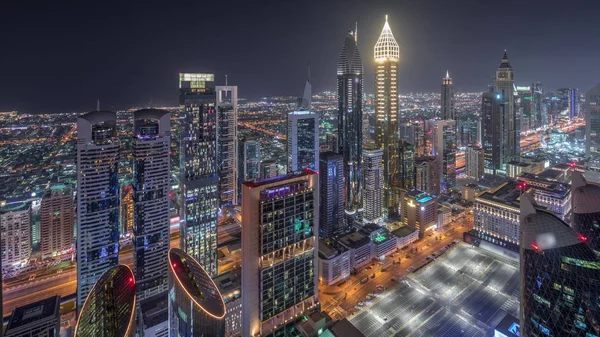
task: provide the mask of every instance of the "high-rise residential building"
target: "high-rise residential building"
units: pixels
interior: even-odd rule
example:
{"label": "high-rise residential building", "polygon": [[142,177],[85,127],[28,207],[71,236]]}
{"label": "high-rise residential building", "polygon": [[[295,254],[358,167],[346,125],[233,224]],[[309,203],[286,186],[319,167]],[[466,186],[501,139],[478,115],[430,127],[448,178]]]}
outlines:
{"label": "high-rise residential building", "polygon": [[69,251],[73,247],[74,229],[74,213],[73,194],[71,188],[64,185],[55,185],[45,192],[41,202],[41,249],[42,257],[47,257],[56,256]]}
{"label": "high-rise residential building", "polygon": [[246,181],[260,179],[260,169],[261,157],[260,144],[257,140],[253,138],[241,137],[238,141],[238,150],[237,154],[238,158],[237,162],[238,166],[237,174],[238,186],[236,190],[238,195],[236,201],[237,204],[241,203],[241,195],[242,183]]}
{"label": "high-rise residential building", "polygon": [[481,111],[482,119],[482,146],[484,150],[485,168],[485,173],[496,175],[497,172],[503,170],[502,159],[504,156],[504,152],[508,150],[506,148],[502,143],[502,139],[503,121],[500,106],[500,95],[493,93],[484,93],[482,97],[482,107]]}
{"label": "high-rise residential building", "polygon": [[168,288],[168,276],[167,257],[170,241],[170,159],[169,155],[170,147],[170,113],[164,110],[152,109],[142,109],[134,112],[133,153],[133,178],[132,185],[133,189],[134,211],[133,241],[134,251],[134,271],[137,281],[136,288],[138,301],[142,301],[149,297],[165,292]]}
{"label": "high-rise residential building", "polygon": [[180,183],[182,199],[181,245],[182,249],[196,259],[207,271],[212,276],[217,276],[217,247],[218,235],[217,231],[219,202],[219,187],[217,147],[217,129],[216,94],[214,86],[214,74],[196,73],[179,73],[180,103],[183,107],[183,116],[184,132],[181,142],[181,179]]}
{"label": "high-rise residential building", "polygon": [[515,106],[516,112],[520,117],[520,131],[528,131],[534,129],[534,117],[532,112],[533,110],[533,100],[532,102],[533,88],[530,86],[516,86],[515,97]]}
{"label": "high-rise residential building", "polygon": [[400,221],[405,225],[417,229],[421,238],[428,232],[437,228],[438,212],[438,208],[437,197],[421,191],[414,189],[410,191],[405,191],[402,196],[401,207],[401,216]]}
{"label": "high-rise residential building", "polygon": [[600,185],[592,182],[587,182],[582,173],[575,171],[572,174],[572,188],[571,192],[572,200],[572,219],[571,223],[574,230],[588,238],[588,242],[592,248],[600,255]]}
{"label": "high-rise residential building", "polygon": [[600,297],[600,258],[588,244],[588,238],[576,232],[564,222],[550,213],[535,208],[530,196],[523,195],[520,202],[521,243],[520,247],[520,336],[595,336],[599,334],[600,310],[597,305]]}
{"label": "high-rise residential building", "polygon": [[518,159],[520,155],[520,117],[516,110],[514,91],[514,72],[509,62],[507,55],[505,51],[499,67],[496,72],[496,76],[494,84],[494,91],[499,101],[499,110],[502,117],[501,138],[501,148],[504,150],[501,153],[501,166],[504,171],[506,163],[514,159]]}
{"label": "high-rise residential building", "polygon": [[397,144],[398,148],[397,153],[398,153],[400,186],[398,187],[409,190],[414,187],[414,174],[415,152],[415,147],[408,142],[402,139]]}
{"label": "high-rise residential building", "polygon": [[456,120],[456,117],[454,107],[454,88],[452,80],[453,79],[449,77],[449,73],[447,71],[446,77],[442,79],[441,90],[441,111],[440,116],[442,120]]}
{"label": "high-rise residential building", "polygon": [[354,32],[350,31],[346,37],[340,56],[337,69],[338,91],[338,127],[337,131],[338,149],[334,152],[342,153],[344,158],[344,188],[345,194],[343,198],[345,211],[350,215],[355,214],[362,206],[362,186],[361,159],[363,144],[363,114],[362,107],[363,85],[363,67],[361,57],[357,45],[357,28]]}
{"label": "high-rise residential building", "polygon": [[477,180],[481,179],[484,175],[485,159],[484,151],[482,147],[475,145],[470,145],[466,147],[465,159],[466,163],[465,175],[469,178]]}
{"label": "high-rise residential building", "polygon": [[456,182],[456,120],[432,120],[428,121],[428,128],[432,134],[432,155],[438,157],[440,176],[440,185],[441,191],[447,191],[455,186]]}
{"label": "high-rise residential building", "polygon": [[319,188],[320,192],[320,213],[319,236],[325,238],[345,232],[347,227],[344,221],[344,155],[331,152],[324,152],[320,154],[320,184]]}
{"label": "high-rise residential building", "polygon": [[79,312],[88,294],[99,278],[108,270],[118,264],[119,242],[119,228],[120,194],[118,170],[120,143],[117,136],[116,121],[116,113],[108,111],[94,111],[80,116],[77,120],[77,237],[76,245],[77,255],[77,307]]}
{"label": "high-rise residential building", "polygon": [[237,162],[238,158],[237,153],[237,118],[238,114],[237,97],[237,86],[225,86],[216,86],[216,103],[218,136],[217,149],[219,177],[220,205],[226,206],[238,203],[237,196]]}
{"label": "high-rise residential building", "polygon": [[243,290],[242,336],[266,336],[285,328],[285,323],[306,311],[315,307],[318,303],[318,279],[317,260],[318,256],[319,192],[318,174],[308,169],[299,172],[254,182],[245,182],[243,186],[242,197],[242,284],[251,285]]}
{"label": "high-rise residential building", "polygon": [[308,168],[318,172],[319,168],[319,114],[310,112],[311,106],[311,85],[308,80],[306,83],[303,97],[299,99],[297,110],[288,114],[287,143],[287,158],[288,156],[287,168],[288,172],[294,172]]}
{"label": "high-rise residential building", "polygon": [[364,209],[363,220],[366,222],[378,222],[383,217],[383,185],[384,183],[382,163],[383,154],[383,150],[375,147],[366,147],[363,151],[363,165],[364,187]]}
{"label": "high-rise residential building", "polygon": [[60,336],[60,328],[61,324],[60,313],[60,296],[54,296],[29,304],[17,307],[12,313],[8,322],[4,336],[7,337],[47,337]]}
{"label": "high-rise residential building", "polygon": [[417,190],[426,192],[427,193],[435,195],[439,195],[440,191],[441,171],[439,168],[441,164],[440,165],[441,158],[433,156],[425,156],[423,157],[419,157],[415,159],[414,170],[414,186]]}
{"label": "high-rise residential building", "polygon": [[106,337],[131,337],[135,336],[136,330],[136,308],[137,304],[135,284],[135,277],[132,271],[128,266],[122,265],[116,265],[106,270],[91,289],[80,310],[75,331],[75,337],[85,337],[89,336]]}
{"label": "high-rise residential building", "polygon": [[600,152],[600,83],[586,93],[585,102],[586,139],[586,156],[591,156]]}
{"label": "high-rise residential building", "polygon": [[5,273],[11,270],[15,270],[26,264],[30,257],[32,251],[31,242],[31,208],[29,203],[19,202],[5,205],[0,209],[1,244],[2,263],[2,272]]}
{"label": "high-rise residential building", "polygon": [[272,178],[278,176],[278,171],[276,161],[272,160],[263,160],[260,164],[260,178],[263,179]]}
{"label": "high-rise residential building", "polygon": [[220,291],[208,273],[197,260],[180,249],[174,248],[169,251],[169,270],[170,288],[169,292],[170,336],[192,337],[197,336],[206,336],[225,337],[225,319],[226,309]]}
{"label": "high-rise residential building", "polygon": [[394,209],[399,205],[392,205],[390,201],[392,192],[391,188],[394,184],[394,180],[398,180],[397,176],[398,170],[396,166],[398,162],[397,159],[395,143],[399,140],[398,129],[398,68],[400,52],[398,43],[397,43],[389,26],[386,15],[386,20],[381,33],[374,47],[375,65],[375,145],[379,148],[383,150],[383,168],[384,186],[385,190],[384,195],[384,207],[387,209]]}

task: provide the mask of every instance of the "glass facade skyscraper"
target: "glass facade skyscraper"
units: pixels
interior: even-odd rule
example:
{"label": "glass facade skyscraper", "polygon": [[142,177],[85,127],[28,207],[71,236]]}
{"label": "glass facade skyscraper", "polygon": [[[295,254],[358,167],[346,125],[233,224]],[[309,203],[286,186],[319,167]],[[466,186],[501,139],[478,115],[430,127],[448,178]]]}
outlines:
{"label": "glass facade skyscraper", "polygon": [[363,67],[361,57],[357,45],[357,30],[348,33],[341,51],[337,69],[338,97],[338,120],[337,139],[338,143],[337,152],[343,154],[344,159],[344,207],[347,214],[353,216],[362,206],[362,184],[361,163],[363,132],[363,104],[362,100],[363,92]]}
{"label": "glass facade skyscraper", "polygon": [[320,154],[320,211],[320,217],[319,236],[325,238],[345,232],[346,228],[344,220],[344,205],[343,201],[344,183],[344,171],[343,167],[344,159],[343,155],[330,152],[324,152]]}
{"label": "glass facade skyscraper", "polygon": [[586,93],[585,104],[586,137],[586,156],[596,155],[596,154],[600,153],[600,83]]}
{"label": "glass facade skyscraper", "polygon": [[238,204],[241,203],[241,197],[242,183],[246,181],[260,179],[260,168],[261,158],[260,143],[255,139],[243,137],[238,140],[238,149],[237,153],[238,159],[237,161],[238,165],[238,184],[237,191],[238,195],[237,200]]}
{"label": "glass facade skyscraper", "polygon": [[217,152],[218,153],[220,204],[223,206],[229,206],[233,204],[237,204],[237,159],[238,161],[236,144],[237,138],[237,117],[238,113],[237,100],[237,86],[226,86],[216,86],[216,102],[218,133]]}
{"label": "glass facade skyscraper", "polygon": [[572,201],[572,220],[571,224],[576,231],[587,238],[590,246],[600,255],[600,185],[595,183],[587,182],[581,172],[574,171],[572,174],[572,189],[571,193]]}
{"label": "glass facade skyscraper", "polygon": [[520,208],[521,236],[520,262],[521,272],[520,330],[521,336],[536,337],[554,336],[559,337],[566,336],[587,337],[598,336],[600,332],[600,257],[590,247],[585,236],[577,233],[565,223],[551,213],[534,208],[530,195],[522,195]]}
{"label": "glass facade skyscraper", "polygon": [[307,168],[317,171],[319,170],[319,118],[318,114],[307,111],[295,111],[288,114],[287,150],[288,158],[288,172],[293,172]]}
{"label": "glass facade skyscraper", "polygon": [[108,111],[95,111],[80,116],[77,120],[77,266],[77,305],[78,311],[97,280],[108,270],[118,264],[119,244],[119,226],[120,194],[118,174],[118,167],[120,143],[117,136],[116,121],[116,113]]}
{"label": "glass facade skyscraper", "polygon": [[219,201],[219,184],[217,154],[217,127],[216,94],[214,88],[214,75],[199,73],[179,73],[180,103],[183,107],[183,120],[184,132],[181,141],[180,161],[181,159],[180,180],[182,205],[181,242],[182,249],[196,259],[207,271],[212,276],[217,276],[217,244],[218,236],[217,232]]}
{"label": "glass facade skyscraper", "polygon": [[520,158],[520,116],[517,112],[515,102],[514,73],[508,59],[507,55],[505,51],[500,65],[496,72],[496,77],[494,85],[494,92],[499,102],[499,111],[501,116],[500,133],[500,165],[502,170],[506,171],[506,163],[512,160]]}

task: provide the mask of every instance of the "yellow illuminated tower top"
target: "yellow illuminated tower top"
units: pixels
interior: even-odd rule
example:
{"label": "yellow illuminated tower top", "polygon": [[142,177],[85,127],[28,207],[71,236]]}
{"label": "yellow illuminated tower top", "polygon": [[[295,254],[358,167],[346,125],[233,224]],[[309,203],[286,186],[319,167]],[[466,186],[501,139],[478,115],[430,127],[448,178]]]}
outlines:
{"label": "yellow illuminated tower top", "polygon": [[375,61],[382,62],[387,60],[399,61],[399,46],[393,35],[386,16],[386,20],[379,38],[374,48]]}

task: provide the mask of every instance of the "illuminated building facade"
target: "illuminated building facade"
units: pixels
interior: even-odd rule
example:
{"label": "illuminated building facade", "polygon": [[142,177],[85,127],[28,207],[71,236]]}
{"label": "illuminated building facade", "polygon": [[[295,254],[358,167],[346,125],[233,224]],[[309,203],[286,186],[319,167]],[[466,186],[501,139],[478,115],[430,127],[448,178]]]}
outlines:
{"label": "illuminated building facade", "polygon": [[375,144],[378,148],[383,149],[383,176],[385,180],[384,205],[386,209],[398,207],[392,204],[390,196],[393,193],[391,187],[394,186],[399,187],[397,183],[398,178],[397,157],[395,143],[399,140],[398,131],[398,68],[400,52],[398,43],[396,42],[386,17],[386,21],[378,40],[374,46],[375,64]]}
{"label": "illuminated building facade", "polygon": [[167,257],[170,241],[170,159],[169,155],[170,145],[170,113],[164,110],[152,109],[145,109],[134,112],[133,157],[134,157],[133,174],[134,224],[133,228],[134,270],[137,282],[136,288],[138,302],[150,297],[166,291],[168,287],[168,276]]}
{"label": "illuminated building facade", "polygon": [[137,303],[134,274],[129,267],[122,265],[117,265],[108,269],[97,281],[91,289],[80,310],[74,337],[86,337],[90,336],[101,337],[135,337],[136,327],[135,317]]}
{"label": "illuminated building facade", "polygon": [[346,229],[344,218],[344,155],[331,152],[322,152],[320,155],[320,167],[321,171],[319,175],[320,179],[320,212],[319,237],[324,238],[344,233]]}
{"label": "illuminated building facade", "polygon": [[226,307],[225,326],[225,337],[236,337],[241,336],[242,304],[241,269],[227,271],[213,279],[221,294]]}
{"label": "illuminated building facade", "polygon": [[288,172],[293,172],[298,170],[302,170],[306,168],[317,171],[319,170],[319,117],[317,113],[313,113],[307,111],[295,111],[288,114],[287,148],[288,160]]}
{"label": "illuminated building facade", "polygon": [[319,189],[318,174],[310,169],[254,182],[244,182],[242,197],[242,284],[253,285],[244,288],[243,301],[242,336],[264,336],[274,333],[289,321],[318,304],[318,272],[317,268],[319,220]]}
{"label": "illuminated building facade", "polygon": [[452,80],[453,79],[449,77],[449,73],[447,72],[445,77],[443,78],[441,86],[441,111],[440,116],[442,120],[452,120],[456,121],[456,117],[454,107],[454,88]]}
{"label": "illuminated building facade", "polygon": [[181,227],[181,248],[193,257],[214,277],[217,273],[217,246],[218,236],[217,232],[219,201],[219,184],[217,156],[217,130],[216,93],[214,87],[214,74],[196,73],[179,73],[180,103],[183,107],[183,116],[184,132],[181,142],[181,177],[180,184],[183,207]]}
{"label": "illuminated building facade", "polygon": [[73,247],[74,227],[74,213],[73,194],[71,189],[64,185],[55,185],[46,192],[42,198],[41,205],[41,251],[43,257],[55,256],[69,251]]}
{"label": "illuminated building facade", "polygon": [[241,203],[241,197],[242,183],[246,181],[260,179],[260,168],[261,158],[260,143],[255,139],[243,137],[238,140],[238,153],[237,151],[238,159],[238,184],[237,191],[238,195],[237,200],[238,204]]}
{"label": "illuminated building facade", "polygon": [[496,173],[503,170],[502,159],[504,156],[504,152],[508,150],[502,144],[502,138],[503,122],[500,103],[500,95],[498,94],[486,92],[482,96],[482,106],[481,110],[482,118],[482,146],[484,150],[485,166],[485,173],[496,175]]}
{"label": "illuminated building facade", "polygon": [[404,140],[400,140],[397,145],[398,149],[398,162],[400,178],[400,188],[409,190],[414,188],[414,175],[415,153],[415,147],[411,144]]}
{"label": "illuminated building facade", "polygon": [[596,154],[600,152],[600,83],[586,93],[585,102],[586,139],[586,156],[591,156],[592,154]]}
{"label": "illuminated building facade", "polygon": [[15,203],[8,204],[0,208],[0,223],[2,231],[1,238],[2,269],[4,273],[8,271],[17,269],[26,263],[29,259],[32,251],[31,244],[31,206],[27,203]]}
{"label": "illuminated building facade", "polygon": [[477,180],[481,179],[484,175],[485,160],[484,155],[484,151],[482,147],[475,145],[469,145],[466,149],[465,157],[466,163],[465,173],[467,177]]}
{"label": "illuminated building facade", "polygon": [[570,221],[570,216],[572,207],[572,199],[571,186],[568,184],[545,179],[536,174],[524,173],[516,179],[520,182],[525,183],[537,204],[544,207],[562,220],[565,221]]}
{"label": "illuminated building facade", "polygon": [[263,160],[260,164],[260,177],[261,179],[272,178],[278,176],[278,171],[276,162],[273,160]]}
{"label": "illuminated building facade", "polygon": [[169,296],[170,336],[192,337],[197,336],[206,336],[225,337],[225,320],[226,308],[219,290],[209,274],[192,256],[177,248],[169,250],[169,277],[170,283]]}
{"label": "illuminated building facade", "polygon": [[77,254],[77,307],[79,313],[83,303],[93,286],[104,273],[118,264],[119,242],[119,229],[120,193],[118,167],[120,143],[117,136],[116,121],[116,113],[107,111],[92,111],[77,118],[77,240],[76,244]]}
{"label": "illuminated building facade", "polygon": [[56,337],[60,336],[60,326],[61,321],[60,316],[60,296],[53,296],[42,300],[17,307],[12,313],[8,322],[4,336],[7,337]]}
{"label": "illuminated building facade", "polygon": [[133,230],[134,218],[133,188],[130,186],[126,186],[122,188],[121,193],[120,227],[120,235],[125,235]]}
{"label": "illuminated building facade", "polygon": [[366,222],[377,222],[382,219],[383,213],[383,171],[382,166],[383,150],[376,148],[367,147],[363,152],[363,163],[364,185],[364,209],[363,220]]}
{"label": "illuminated building facade", "polygon": [[586,181],[581,172],[574,171],[572,174],[572,219],[571,224],[574,230],[588,238],[588,242],[592,248],[600,255],[600,185]]}
{"label": "illuminated building facade", "polygon": [[501,117],[500,147],[501,147],[500,165],[504,171],[506,163],[514,159],[518,159],[520,155],[520,115],[516,112],[515,98],[514,73],[508,59],[507,55],[505,51],[499,67],[496,72],[496,77],[494,85],[494,91],[499,101],[499,110]]}
{"label": "illuminated building facade", "polygon": [[441,174],[440,165],[441,158],[433,156],[426,156],[424,157],[419,157],[415,159],[414,170],[414,188],[427,193],[435,195],[439,195],[440,191]]}
{"label": "illuminated building facade", "polygon": [[216,104],[218,135],[217,150],[218,158],[220,202],[221,206],[228,206],[238,203],[237,196],[237,167],[238,169],[237,160],[238,160],[236,143],[237,137],[237,118],[238,114],[237,97],[237,86],[226,86],[216,86]]}
{"label": "illuminated building facade", "polygon": [[350,263],[350,251],[348,248],[334,240],[322,239],[319,242],[319,257],[318,261],[319,265],[319,284],[330,286],[335,284],[350,277],[350,272],[351,268]]}
{"label": "illuminated building facade", "polygon": [[429,231],[437,228],[438,210],[437,197],[428,193],[417,190],[413,190],[409,191],[405,191],[403,194],[401,206],[401,221],[404,225],[418,229],[421,238]]}
{"label": "illuminated building facade", "polygon": [[361,164],[363,129],[363,113],[362,109],[363,83],[363,67],[361,57],[357,45],[357,28],[354,32],[350,31],[345,40],[340,56],[337,69],[338,91],[338,124],[337,135],[338,147],[336,152],[343,154],[344,174],[343,178],[345,182],[344,208],[349,215],[354,215],[362,206],[362,182]]}
{"label": "illuminated building facade", "polygon": [[440,180],[440,190],[445,192],[455,187],[456,183],[456,153],[457,149],[456,140],[456,120],[431,120],[427,122],[428,128],[432,134],[433,152],[432,150],[432,155],[437,157],[437,162],[440,164],[438,168]]}
{"label": "illuminated building facade", "polygon": [[533,337],[552,336],[576,336],[585,337],[598,336],[600,329],[600,308],[597,303],[600,295],[600,258],[589,245],[587,237],[575,231],[564,222],[550,213],[535,208],[529,195],[523,195],[520,202],[521,241],[520,258],[521,277],[520,316],[520,335]]}

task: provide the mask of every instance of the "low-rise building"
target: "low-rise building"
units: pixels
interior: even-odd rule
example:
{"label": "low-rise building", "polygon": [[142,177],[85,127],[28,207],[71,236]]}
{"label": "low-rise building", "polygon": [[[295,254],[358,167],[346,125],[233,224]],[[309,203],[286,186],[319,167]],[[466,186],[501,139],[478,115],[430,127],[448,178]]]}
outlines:
{"label": "low-rise building", "polygon": [[356,231],[337,238],[338,242],[348,248],[350,252],[350,265],[352,269],[357,269],[367,264],[371,261],[373,256],[372,249],[371,240],[369,236],[365,235],[358,231]]}
{"label": "low-rise building", "polygon": [[350,249],[333,239],[319,239],[319,284],[330,286],[347,279],[350,275],[351,266],[350,261]]}
{"label": "low-rise building", "polygon": [[37,302],[18,307],[12,312],[4,334],[5,337],[51,337],[60,335],[60,296],[53,296]]}
{"label": "low-rise building", "polygon": [[423,237],[427,231],[432,230],[437,228],[437,197],[428,193],[417,190],[406,191],[402,197],[401,210],[401,221],[404,225],[416,228],[419,230],[419,237]]}
{"label": "low-rise building", "polygon": [[531,164],[525,163],[526,162],[515,161],[511,161],[506,164],[507,175],[511,178],[516,179],[521,173],[525,172],[529,172]]}
{"label": "low-rise building", "polygon": [[439,205],[438,208],[437,215],[438,213],[437,226],[438,229],[450,224],[452,221],[452,209],[448,207],[443,205]]}
{"label": "low-rise building", "polygon": [[484,188],[477,184],[473,183],[468,183],[470,184],[466,184],[461,187],[462,198],[467,201],[472,202],[474,202],[477,195],[485,190]]}
{"label": "low-rise building", "polygon": [[418,240],[419,234],[418,230],[416,228],[407,226],[403,226],[391,232],[396,238],[396,245],[397,249],[401,249],[404,247],[409,245],[414,242]]}
{"label": "low-rise building", "polygon": [[396,239],[385,227],[381,227],[375,224],[366,224],[360,231],[369,236],[371,240],[373,248],[373,257],[379,259],[384,259],[388,255],[396,251]]}

